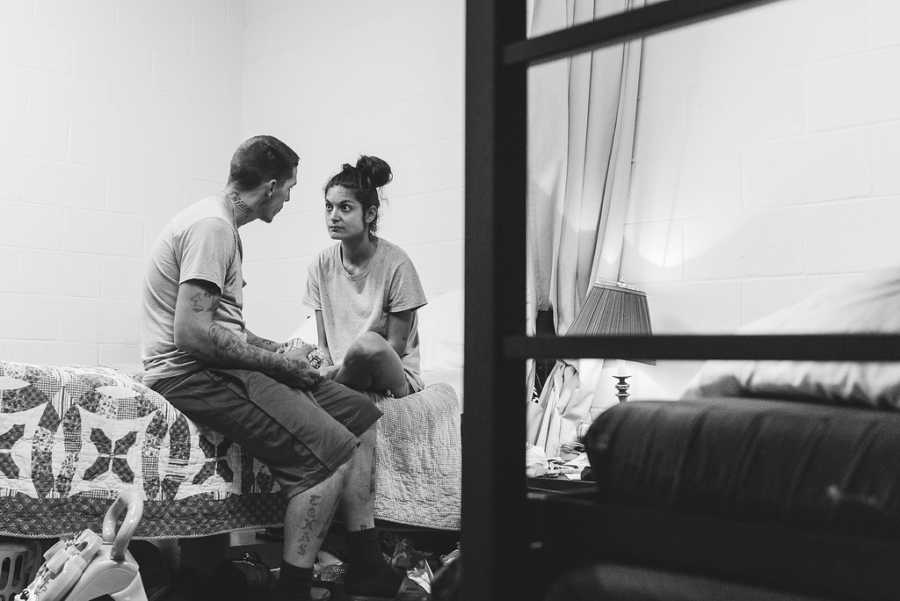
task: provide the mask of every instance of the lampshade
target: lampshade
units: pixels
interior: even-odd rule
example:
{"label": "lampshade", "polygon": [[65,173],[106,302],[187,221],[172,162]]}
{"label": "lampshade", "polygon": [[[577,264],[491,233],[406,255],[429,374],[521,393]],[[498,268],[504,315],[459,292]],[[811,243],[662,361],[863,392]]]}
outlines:
{"label": "lampshade", "polygon": [[[567,331],[566,335],[652,335],[648,303],[644,292],[617,282],[601,282],[593,283],[578,315]],[[643,363],[655,365],[655,360],[635,360]],[[617,357],[607,357],[613,359]]]}

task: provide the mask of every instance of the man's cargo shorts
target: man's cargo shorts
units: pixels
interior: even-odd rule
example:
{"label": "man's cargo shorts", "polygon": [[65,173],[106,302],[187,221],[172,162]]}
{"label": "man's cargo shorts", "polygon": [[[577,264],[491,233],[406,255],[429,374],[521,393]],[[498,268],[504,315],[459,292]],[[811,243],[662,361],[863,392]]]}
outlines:
{"label": "man's cargo shorts", "polygon": [[259,372],[237,369],[206,369],[157,381],[151,386],[191,420],[214,430],[238,444],[249,453],[267,465],[288,498],[306,490],[326,479],[348,460],[359,443],[358,438],[380,418],[382,413],[375,405],[372,395],[356,391],[331,380],[324,380],[315,388],[309,391],[294,389]]}

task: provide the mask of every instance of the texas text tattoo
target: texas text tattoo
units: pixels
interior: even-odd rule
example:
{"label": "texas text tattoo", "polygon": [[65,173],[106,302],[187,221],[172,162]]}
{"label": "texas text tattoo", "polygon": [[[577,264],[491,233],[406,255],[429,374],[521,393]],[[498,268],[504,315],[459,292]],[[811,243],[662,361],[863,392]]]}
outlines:
{"label": "texas text tattoo", "polygon": [[301,531],[300,537],[298,541],[298,552],[302,555],[306,555],[309,543],[312,542],[312,532],[314,528],[315,519],[317,515],[317,508],[321,503],[322,497],[318,495],[311,495],[308,508],[305,516],[303,517],[304,521]]}

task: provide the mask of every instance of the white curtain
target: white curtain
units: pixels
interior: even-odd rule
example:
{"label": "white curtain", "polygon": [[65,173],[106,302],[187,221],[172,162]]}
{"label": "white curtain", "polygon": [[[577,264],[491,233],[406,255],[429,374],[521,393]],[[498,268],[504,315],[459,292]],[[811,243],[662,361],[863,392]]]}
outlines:
{"label": "white curtain", "polygon": [[[597,279],[618,280],[629,188],[637,108],[642,42],[638,40],[530,68],[528,88],[528,331],[533,334],[537,310],[553,309],[558,333],[565,333],[580,309],[590,284]],[[556,455],[559,443],[574,439],[578,423],[587,422],[593,394],[580,388],[577,362],[558,362],[537,403],[528,398],[528,442],[543,448],[550,457]],[[644,0],[534,0],[530,16],[531,37],[642,5]],[[528,369],[530,391],[534,372],[532,364]]]}

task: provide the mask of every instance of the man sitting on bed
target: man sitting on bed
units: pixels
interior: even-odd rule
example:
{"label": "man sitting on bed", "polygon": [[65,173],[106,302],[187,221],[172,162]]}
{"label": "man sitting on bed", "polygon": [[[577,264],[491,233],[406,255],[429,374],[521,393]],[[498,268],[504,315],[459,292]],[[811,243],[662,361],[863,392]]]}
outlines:
{"label": "man sitting on bed", "polygon": [[220,194],[203,199],[175,215],[153,245],[144,281],[141,320],[144,381],[192,420],[221,433],[267,464],[288,499],[281,570],[276,599],[310,600],[312,565],[339,503],[342,507],[350,541],[346,587],[351,594],[394,596],[402,577],[391,570],[380,553],[374,529],[373,478],[375,423],[381,415],[369,396],[320,377],[308,364],[304,350],[292,350],[247,331],[242,314],[242,246],[238,228],[258,218],[269,224],[289,200],[291,189],[297,182],[298,155],[284,143],[272,136],[256,136],[242,143],[232,157],[227,185]]}

